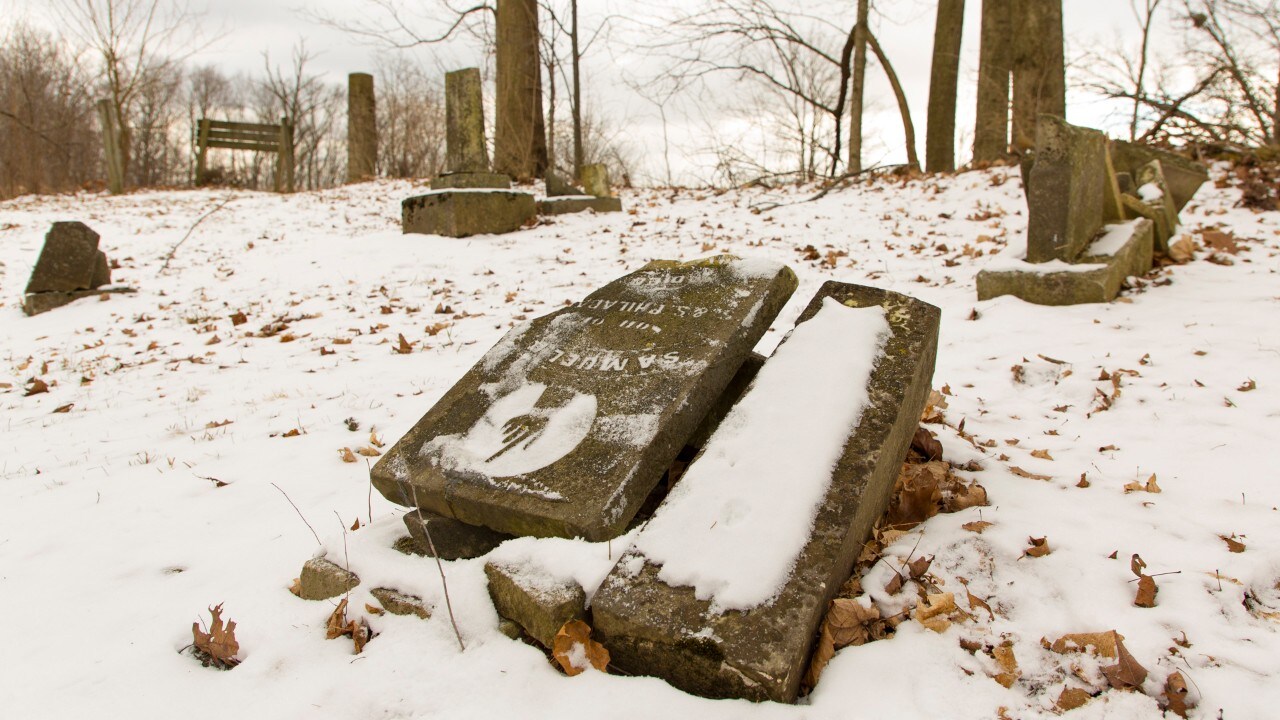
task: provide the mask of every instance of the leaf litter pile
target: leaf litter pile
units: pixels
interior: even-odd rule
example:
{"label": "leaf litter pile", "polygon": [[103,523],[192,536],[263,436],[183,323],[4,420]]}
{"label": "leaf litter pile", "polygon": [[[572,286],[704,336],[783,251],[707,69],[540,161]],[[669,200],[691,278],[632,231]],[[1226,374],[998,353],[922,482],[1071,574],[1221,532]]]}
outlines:
{"label": "leaf litter pile", "polygon": [[[972,277],[985,266],[1019,254],[1026,209],[1015,169],[999,168],[944,177],[874,180],[797,205],[811,190],[627,191],[622,214],[562,216],[510,236],[457,240],[400,234],[398,201],[418,191],[410,182],[384,181],[286,197],[237,191],[233,208],[209,217],[158,273],[174,245],[226,190],[15,199],[2,203],[8,241],[0,247],[0,400],[5,412],[0,504],[8,510],[0,555],[9,597],[40,593],[10,628],[2,706],[19,717],[86,716],[127,700],[135,717],[249,715],[354,718],[431,714],[554,718],[589,707],[616,717],[797,718],[1269,717],[1280,702],[1280,507],[1269,448],[1280,434],[1276,389],[1280,387],[1280,217],[1256,198],[1256,171],[1219,173],[1188,207],[1170,259],[1107,305],[1044,309],[1006,298],[976,303]],[[441,563],[449,595],[434,562],[404,553],[403,510],[370,491],[367,468],[514,324],[554,310],[654,258],[696,258],[714,251],[778,260],[796,268],[802,285],[757,349],[767,355],[820,284],[830,278],[901,290],[944,309],[934,393],[887,507],[817,634],[799,707],[704,701],[652,680],[616,674],[588,622],[564,626],[549,653],[501,634],[480,559]],[[131,295],[81,301],[29,320],[16,305],[51,219],[81,219],[97,230]],[[519,538],[494,551],[528,554],[590,594],[626,548],[628,535],[605,543]],[[334,602],[305,601],[287,592],[303,560],[322,555],[359,575],[362,583]],[[85,587],[97,613],[84,613]]]}

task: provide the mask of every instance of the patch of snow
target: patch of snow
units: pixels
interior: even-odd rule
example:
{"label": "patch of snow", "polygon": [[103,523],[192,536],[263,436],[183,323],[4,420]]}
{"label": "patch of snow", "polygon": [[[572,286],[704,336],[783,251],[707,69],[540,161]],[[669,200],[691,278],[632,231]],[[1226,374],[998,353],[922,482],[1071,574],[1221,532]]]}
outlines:
{"label": "patch of snow", "polygon": [[763,367],[746,393],[714,433],[700,457],[692,465],[636,540],[636,550],[661,568],[659,577],[668,584],[693,586],[698,598],[712,601],[713,611],[743,610],[770,602],[785,584],[804,545],[831,481],[831,474],[868,401],[868,381],[891,332],[883,308],[849,308],[828,297],[815,317],[797,327]]}
{"label": "patch of snow", "polygon": [[1161,201],[1164,197],[1164,193],[1157,183],[1149,182],[1144,184],[1137,189],[1138,196],[1146,203],[1153,203]]}
{"label": "patch of snow", "polygon": [[1106,225],[1103,229],[1103,234],[1095,240],[1082,255],[1088,256],[1112,256],[1121,250],[1128,241],[1132,238],[1138,224],[1143,221],[1135,219],[1119,223]]}

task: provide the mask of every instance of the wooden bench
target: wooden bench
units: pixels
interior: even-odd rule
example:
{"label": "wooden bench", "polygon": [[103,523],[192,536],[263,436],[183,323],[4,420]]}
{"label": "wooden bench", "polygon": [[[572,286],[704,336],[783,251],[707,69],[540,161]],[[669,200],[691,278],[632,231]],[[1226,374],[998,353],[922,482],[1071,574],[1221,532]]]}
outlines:
{"label": "wooden bench", "polygon": [[280,124],[265,124],[236,122],[202,119],[198,121],[197,147],[196,186],[204,185],[206,178],[206,156],[209,148],[218,148],[277,153],[274,191],[292,193],[294,189],[293,126],[288,117],[283,117]]}

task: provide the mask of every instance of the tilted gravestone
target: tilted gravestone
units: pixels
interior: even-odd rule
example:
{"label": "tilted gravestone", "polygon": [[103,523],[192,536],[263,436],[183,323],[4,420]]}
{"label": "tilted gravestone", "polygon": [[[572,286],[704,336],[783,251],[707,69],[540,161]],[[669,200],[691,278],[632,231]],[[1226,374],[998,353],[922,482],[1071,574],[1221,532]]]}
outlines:
{"label": "tilted gravestone", "polygon": [[1202,164],[1176,153],[1146,145],[1118,140],[1112,142],[1111,153],[1115,168],[1118,173],[1128,173],[1132,178],[1138,175],[1142,167],[1153,161],[1159,162],[1176,211],[1180,212],[1190,200],[1201,185],[1209,179],[1207,168]]}
{"label": "tilted gravestone", "polygon": [[1028,174],[1027,198],[1029,210],[1026,260],[1033,263],[1061,260],[1071,263],[1088,247],[1102,226],[1105,203],[1106,177],[1106,136],[1099,131],[1070,125],[1058,117],[1043,114],[1039,120],[1034,164]]}
{"label": "tilted gravestone", "polygon": [[579,302],[511,330],[372,468],[373,485],[389,500],[514,535],[583,537],[597,542],[620,534],[724,390],[797,285],[793,271],[776,263],[723,256],[690,262],[656,261],[603,287]]}
{"label": "tilted gravestone", "polygon": [[851,569],[872,527],[885,510],[929,392],[936,353],[940,313],[937,308],[902,295],[869,287],[827,282],[804,311],[796,327],[759,371],[753,382],[593,597],[593,626],[611,655],[611,664],[626,673],[658,676],[686,691],[703,696],[789,702],[795,700],[819,623]]}
{"label": "tilted gravestone", "polygon": [[481,76],[478,68],[468,68],[446,73],[445,79],[446,107],[446,172],[432,180],[432,190],[478,188],[508,189],[511,185],[510,178],[505,175],[491,172],[485,137]]}
{"label": "tilted gravestone", "polygon": [[105,254],[98,249],[100,236],[85,224],[77,221],[60,221],[54,223],[48,232],[25,291],[22,306],[26,315],[35,315],[67,304],[77,299],[102,294],[98,289],[111,283],[110,265]]}
{"label": "tilted gravestone", "polygon": [[[607,168],[603,165],[590,165],[583,168],[583,183],[589,190],[580,189],[558,177],[554,172],[548,171],[545,184],[547,197],[538,202],[538,213],[545,215],[556,215],[583,212],[589,210],[597,213],[612,212],[620,212],[622,208],[621,200],[610,195],[608,191]],[[600,192],[602,186],[604,191]]]}

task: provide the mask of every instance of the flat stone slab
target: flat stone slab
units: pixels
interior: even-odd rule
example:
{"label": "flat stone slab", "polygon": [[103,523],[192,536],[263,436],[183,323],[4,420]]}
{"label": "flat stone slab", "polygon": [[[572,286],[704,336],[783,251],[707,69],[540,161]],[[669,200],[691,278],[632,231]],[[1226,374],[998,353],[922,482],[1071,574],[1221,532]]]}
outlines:
{"label": "flat stone slab", "polygon": [[105,255],[98,250],[99,235],[85,224],[77,221],[62,221],[54,223],[48,232],[25,292],[30,294],[49,292],[71,292],[89,290],[110,282],[110,274]]}
{"label": "flat stone slab", "polygon": [[548,649],[552,647],[555,635],[564,624],[573,620],[585,620],[586,593],[576,582],[551,577],[532,568],[489,562],[484,568],[489,584],[490,596],[499,615],[516,623],[532,638]]}
{"label": "flat stone slab", "polygon": [[391,588],[380,588],[371,589],[370,593],[387,612],[401,616],[414,615],[424,620],[431,618],[431,608],[419,597],[403,593]]}
{"label": "flat stone slab", "polygon": [[828,281],[801,316],[800,323],[764,365],[752,385],[592,598],[593,627],[622,672],[657,676],[690,693],[710,697],[794,702],[822,616],[849,573],[874,523],[885,510],[929,392],[936,353],[940,310],[909,297],[874,288]]}
{"label": "flat stone slab", "polygon": [[442,174],[433,179],[430,184],[431,190],[464,189],[510,189],[512,185],[510,177],[504,174],[478,171],[472,172],[455,172]]}
{"label": "flat stone slab", "polygon": [[514,535],[579,537],[598,542],[621,534],[797,286],[793,271],[774,262],[720,256],[691,262],[656,261],[597,290],[578,303],[517,326],[493,347],[372,469],[371,482],[389,500]]}
{"label": "flat stone slab", "polygon": [[1055,306],[1109,302],[1117,296],[1126,277],[1146,275],[1152,265],[1154,226],[1150,220],[1140,218],[1120,224],[1107,226],[1106,231],[1078,263],[1070,265],[1063,263],[1041,264],[1020,263],[1007,269],[992,269],[981,271],[977,276],[977,288],[979,301],[1005,295],[1012,295],[1035,304]]}
{"label": "flat stone slab", "polygon": [[450,237],[465,237],[478,234],[504,234],[519,230],[536,217],[536,201],[530,193],[505,190],[455,190],[434,192],[408,198],[402,202],[402,227],[405,234],[415,233],[440,235]]}
{"label": "flat stone slab", "polygon": [[1207,168],[1201,163],[1176,153],[1146,145],[1117,140],[1112,142],[1112,160],[1117,172],[1124,172],[1136,177],[1142,167],[1153,161],[1158,161],[1169,188],[1176,211],[1180,212],[1195,194],[1199,187],[1209,179]]}
{"label": "flat stone slab", "polygon": [[[433,556],[446,560],[469,559],[485,555],[513,536],[493,531],[486,527],[468,524],[452,518],[421,510],[412,510],[404,515],[403,520],[421,553],[426,556]],[[431,553],[434,545],[435,554]],[[429,529],[430,541],[427,534]]]}
{"label": "flat stone slab", "polygon": [[1122,197],[1122,202],[1128,214],[1137,218],[1145,218],[1153,223],[1153,247],[1156,253],[1167,254],[1170,241],[1174,234],[1177,226],[1176,215],[1171,217],[1166,208],[1162,202],[1148,203],[1133,195],[1126,195]]}
{"label": "flat stone slab", "polygon": [[23,296],[22,309],[27,316],[34,316],[61,307],[84,298],[101,298],[105,295],[126,294],[136,292],[134,288],[102,288],[90,290],[70,292],[49,292],[29,293]]}
{"label": "flat stone slab", "polygon": [[558,196],[544,199],[538,201],[538,213],[542,215],[555,215],[576,213],[590,210],[597,213],[618,212],[622,210],[621,199],[614,197],[571,196]]}
{"label": "flat stone slab", "polygon": [[1106,163],[1106,136],[1099,131],[1071,125],[1059,118],[1043,114],[1039,119],[1035,157],[1027,177],[1028,227],[1027,261],[1035,263],[1057,260],[1072,262],[1090,245],[1103,223],[1108,177]]}

